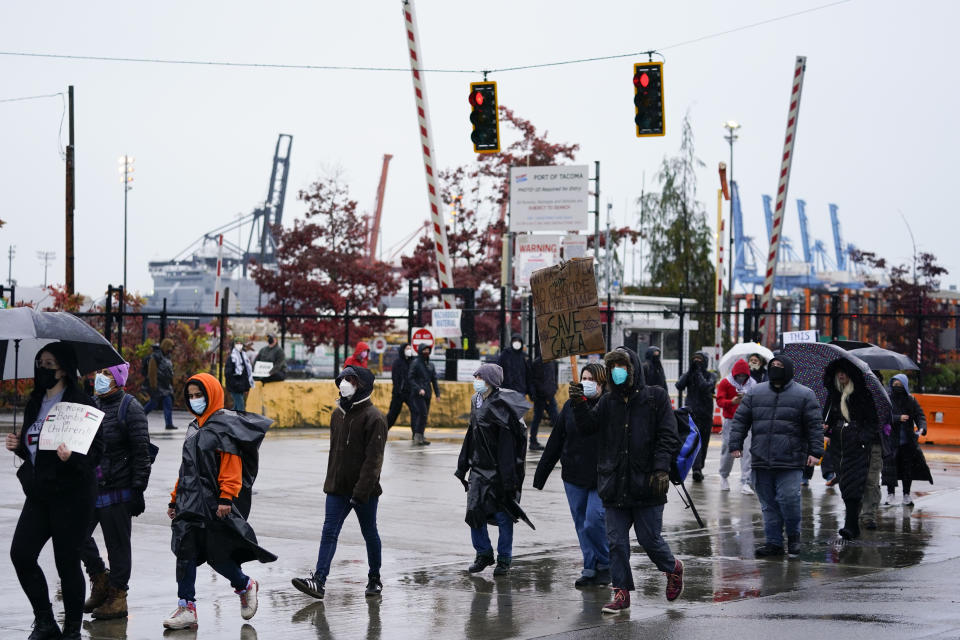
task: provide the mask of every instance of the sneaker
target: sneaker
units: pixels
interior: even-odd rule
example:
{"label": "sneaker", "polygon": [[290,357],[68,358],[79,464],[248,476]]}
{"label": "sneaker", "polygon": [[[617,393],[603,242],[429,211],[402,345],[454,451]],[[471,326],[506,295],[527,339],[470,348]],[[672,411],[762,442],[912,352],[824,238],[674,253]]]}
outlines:
{"label": "sneaker", "polygon": [[721,477],[720,486],[720,490],[723,491],[730,491],[730,486],[728,478],[724,477]]}
{"label": "sneaker", "polygon": [[381,595],[382,589],[382,583],[379,576],[369,576],[365,591],[365,596],[369,597]]}
{"label": "sneaker", "polygon": [[544,449],[544,447],[536,440],[534,440],[530,442],[528,449],[531,451],[540,451]]}
{"label": "sneaker", "polygon": [[507,575],[511,564],[511,558],[509,557],[499,556],[496,563],[496,567],[494,569],[493,574],[495,577]]}
{"label": "sneaker", "polygon": [[167,424],[169,425],[165,425],[165,429],[168,430],[176,430],[178,427],[172,424]]}
{"label": "sneaker", "polygon": [[694,470],[692,474],[693,481],[696,482],[702,482],[704,478],[702,471],[698,470]]}
{"label": "sneaker", "polygon": [[684,565],[680,559],[676,559],[675,566],[673,572],[666,573],[667,581],[665,592],[666,599],[671,602],[675,600],[682,594],[684,587],[683,577],[684,569]]}
{"label": "sneaker", "polygon": [[487,567],[493,565],[495,561],[492,553],[488,554],[477,554],[473,563],[468,568],[469,573],[477,573],[482,571]]}
{"label": "sneaker", "polygon": [[109,571],[103,571],[90,577],[90,594],[84,603],[84,613],[90,613],[105,602],[108,596],[109,590]]}
{"label": "sneaker", "polygon": [[754,490],[746,483],[742,483],[740,491],[742,495],[755,495]]}
{"label": "sneaker", "polygon": [[180,600],[177,609],[168,618],[163,621],[163,627],[169,629],[196,629],[198,625],[198,618],[195,603],[182,600]]}
{"label": "sneaker", "polygon": [[788,536],[788,545],[787,549],[788,557],[793,558],[798,558],[801,552],[800,538],[798,534],[797,536]]}
{"label": "sneaker", "polygon": [[837,485],[839,481],[839,477],[835,474],[831,474],[825,482],[825,486],[830,487]]}
{"label": "sneaker", "polygon": [[896,505],[896,497],[894,493],[887,493],[882,501],[881,505],[885,507],[890,507]]}
{"label": "sneaker", "polygon": [[574,583],[575,588],[583,588],[595,586],[598,584],[596,580],[596,576],[585,576],[581,575]]}
{"label": "sneaker", "polygon": [[603,613],[614,614],[629,610],[630,606],[630,592],[624,589],[614,588],[612,601],[603,606],[602,611]]}
{"label": "sneaker", "polygon": [[904,493],[903,496],[902,505],[905,506],[914,506],[914,502],[913,501],[910,493]]}
{"label": "sneaker", "polygon": [[755,557],[759,558],[774,557],[782,557],[784,553],[784,549],[783,546],[766,543],[755,550]]}
{"label": "sneaker", "polygon": [[258,607],[258,597],[259,585],[256,580],[249,578],[246,589],[239,591],[234,591],[240,596],[241,610],[241,617],[245,620],[250,620],[256,614]]}
{"label": "sneaker", "polygon": [[313,576],[305,578],[295,578],[291,580],[291,584],[300,591],[305,594],[323,601],[325,590],[324,583]]}
{"label": "sneaker", "polygon": [[801,485],[803,487],[809,487],[809,481],[808,479],[804,477],[802,480]]}

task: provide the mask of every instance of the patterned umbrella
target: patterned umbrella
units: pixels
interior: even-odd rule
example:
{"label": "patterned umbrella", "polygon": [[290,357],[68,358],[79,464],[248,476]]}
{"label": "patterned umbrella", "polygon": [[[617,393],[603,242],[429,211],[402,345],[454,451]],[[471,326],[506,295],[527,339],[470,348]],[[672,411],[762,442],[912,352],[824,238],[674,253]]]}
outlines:
{"label": "patterned umbrella", "polygon": [[823,382],[825,370],[835,360],[846,359],[861,371],[877,411],[878,424],[882,427],[890,424],[891,404],[883,385],[872,372],[867,364],[854,355],[837,346],[824,343],[790,343],[785,346],[782,352],[794,361],[795,371],[794,380],[814,391],[823,410],[828,397],[828,394]]}

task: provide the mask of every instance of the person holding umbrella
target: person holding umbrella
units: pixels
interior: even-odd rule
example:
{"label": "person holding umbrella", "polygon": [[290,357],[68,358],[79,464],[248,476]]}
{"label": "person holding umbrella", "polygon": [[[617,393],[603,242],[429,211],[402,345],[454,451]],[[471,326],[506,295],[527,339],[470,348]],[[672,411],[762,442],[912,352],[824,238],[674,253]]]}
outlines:
{"label": "person holding umbrella", "polygon": [[[470,527],[471,541],[476,553],[474,561],[468,568],[469,573],[478,573],[494,563],[494,552],[488,533],[487,524],[496,524],[499,529],[496,565],[493,576],[507,575],[512,561],[513,530],[524,475],[526,432],[522,417],[531,406],[521,393],[502,387],[504,376],[501,366],[485,362],[474,373],[474,395],[471,403],[470,424],[462,445],[455,474],[468,494],[465,521]],[[469,482],[465,476],[469,470]]]}
{"label": "person holding umbrella", "polygon": [[[85,455],[71,450],[63,443],[55,451],[39,449],[40,436],[48,413],[59,402],[93,405],[92,401],[79,387],[77,358],[69,345],[55,342],[42,347],[37,354],[34,371],[35,383],[25,409],[23,430],[6,436],[6,447],[24,461],[17,474],[26,497],[11,543],[10,555],[19,581],[34,610],[34,630],[30,637],[35,640],[80,640],[85,588],[80,549],[88,534],[96,499],[96,469],[105,448],[99,429]],[[45,578],[38,562],[39,553],[51,538],[60,582],[65,614],[62,633],[54,617]]]}
{"label": "person holding umbrella", "polygon": [[838,470],[840,491],[845,507],[844,525],[838,535],[845,540],[855,539],[860,536],[859,517],[866,488],[872,447],[880,447],[876,407],[867,388],[864,372],[847,359],[839,358],[825,367],[823,382],[828,394],[824,412],[825,442],[831,447],[836,446],[835,455],[839,452]]}
{"label": "person holding umbrella", "polygon": [[[911,490],[915,460],[918,456],[922,461],[922,454],[919,450],[917,432],[925,436],[927,432],[927,425],[924,413],[917,400],[909,393],[909,383],[905,374],[898,374],[892,377],[890,385],[890,396],[893,414],[891,440],[896,452],[884,470],[884,483],[888,489],[883,505],[888,506],[895,504],[895,493],[898,480],[902,482],[903,496],[902,505],[912,507]],[[932,481],[927,467],[925,479]]]}

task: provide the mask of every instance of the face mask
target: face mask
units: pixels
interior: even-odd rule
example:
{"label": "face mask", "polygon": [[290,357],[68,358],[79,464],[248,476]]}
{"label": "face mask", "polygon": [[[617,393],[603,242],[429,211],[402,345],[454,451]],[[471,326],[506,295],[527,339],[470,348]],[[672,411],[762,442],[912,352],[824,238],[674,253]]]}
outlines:
{"label": "face mask", "polygon": [[56,377],[56,370],[44,368],[39,368],[35,373],[35,384],[38,389],[45,391],[53,387],[57,384],[58,380]]}
{"label": "face mask", "polygon": [[408,348],[404,350],[404,355],[409,358],[409,357],[413,357],[415,355],[413,350],[409,348]]}
{"label": "face mask", "polygon": [[365,359],[368,357],[369,353],[368,351],[362,351],[360,355],[360,360]]}
{"label": "face mask", "polygon": [[785,368],[781,367],[771,367],[768,371],[768,377],[771,383],[778,385],[782,384],[786,379],[786,372]]}
{"label": "face mask", "polygon": [[518,351],[522,349],[522,343],[517,341],[513,341],[511,345],[513,349]]}
{"label": "face mask", "polygon": [[749,376],[742,374],[735,376],[735,378],[734,378],[738,384],[743,385],[747,382]]}
{"label": "face mask", "polygon": [[189,401],[190,407],[192,412],[198,416],[202,415],[205,411],[207,407],[207,402],[205,398],[191,398]]}
{"label": "face mask", "polygon": [[614,384],[618,385],[622,384],[627,380],[628,376],[627,370],[622,367],[615,367],[612,372],[611,377],[614,383]]}
{"label": "face mask", "polygon": [[112,380],[104,374],[98,373],[95,377],[94,388],[96,393],[102,395],[108,393],[110,390]]}
{"label": "face mask", "polygon": [[759,370],[761,367],[760,363],[752,362],[747,366],[753,371]]}
{"label": "face mask", "polygon": [[653,361],[659,361],[661,356],[662,355],[658,352],[654,352],[651,357]]}
{"label": "face mask", "polygon": [[587,397],[592,398],[598,395],[598,387],[596,381],[592,380],[583,380],[582,383],[584,394]]}
{"label": "face mask", "polygon": [[473,380],[473,387],[476,393],[482,394],[486,392],[487,388],[485,381],[477,379]]}
{"label": "face mask", "polygon": [[340,383],[339,387],[342,397],[349,399],[354,395],[356,391],[356,387],[344,379]]}
{"label": "face mask", "polygon": [[892,391],[894,395],[906,395],[906,390],[902,387],[896,386],[892,388]]}

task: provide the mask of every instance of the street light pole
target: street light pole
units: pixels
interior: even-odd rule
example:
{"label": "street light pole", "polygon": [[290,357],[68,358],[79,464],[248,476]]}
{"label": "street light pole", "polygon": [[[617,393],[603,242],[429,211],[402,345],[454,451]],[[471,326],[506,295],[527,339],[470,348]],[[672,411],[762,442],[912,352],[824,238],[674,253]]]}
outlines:
{"label": "street light pole", "polygon": [[[735,256],[734,249],[734,229],[732,207],[732,199],[731,201],[730,223],[729,226],[729,249],[727,262],[729,271],[727,293],[727,309],[728,313],[733,310],[734,300],[734,288],[733,288]],[[734,143],[738,138],[736,131],[742,126],[734,120],[727,120],[723,126],[727,131],[727,135],[723,137],[728,141],[730,150],[730,160],[728,172],[729,181],[732,186],[734,178],[733,168],[734,150]],[[732,340],[734,323],[734,318],[731,314],[729,318],[730,330],[730,337]]]}
{"label": "street light pole", "polygon": [[128,198],[127,194],[132,187],[133,177],[132,175],[134,159],[126,154],[117,160],[122,165],[118,168],[122,175],[122,179],[124,191],[124,232],[123,255],[123,292],[127,291],[128,240]]}

